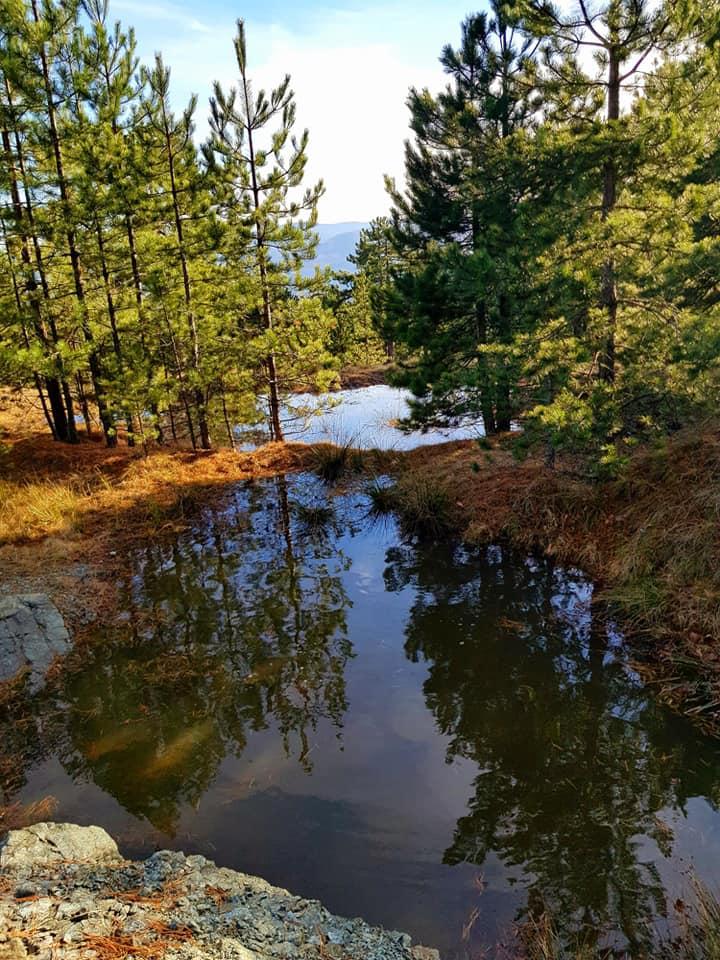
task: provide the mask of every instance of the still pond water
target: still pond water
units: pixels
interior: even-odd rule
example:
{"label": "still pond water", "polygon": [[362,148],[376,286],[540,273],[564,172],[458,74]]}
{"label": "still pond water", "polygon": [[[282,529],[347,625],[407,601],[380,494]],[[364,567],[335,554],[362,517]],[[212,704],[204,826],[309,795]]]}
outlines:
{"label": "still pond water", "polygon": [[[386,385],[373,385],[368,387],[348,389],[322,395],[296,394],[283,408],[281,418],[286,439],[311,443],[330,442],[341,444],[351,442],[353,446],[361,449],[408,450],[421,446],[455,440],[473,439],[483,435],[482,423],[471,417],[460,418],[452,426],[434,427],[430,430],[407,430],[400,425],[410,414],[411,391]],[[236,432],[240,442],[268,439],[263,429],[237,427]]]}
{"label": "still pond water", "polygon": [[559,916],[565,934],[589,920],[636,945],[644,941],[649,920],[686,891],[690,867],[712,884],[720,880],[720,747],[659,707],[623,665],[618,638],[592,616],[592,587],[580,573],[496,548],[481,550],[407,542],[392,521],[374,522],[362,493],[329,495],[314,476],[295,476],[239,487],[170,543],[152,545],[127,557],[125,620],[98,629],[98,645],[61,691],[37,704],[24,722],[0,733],[25,759],[11,775],[12,798],[29,801],[51,794],[59,800],[56,819],[103,825],[132,857],[166,846],[199,853],[326,903],[331,910],[411,933],[416,941],[441,948],[444,958],[476,958],[503,938],[523,910],[543,902]]}

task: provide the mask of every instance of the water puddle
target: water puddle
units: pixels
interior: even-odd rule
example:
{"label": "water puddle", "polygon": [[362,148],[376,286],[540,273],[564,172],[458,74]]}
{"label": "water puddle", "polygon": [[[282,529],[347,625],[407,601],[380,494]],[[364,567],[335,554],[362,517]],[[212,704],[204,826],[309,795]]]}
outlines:
{"label": "water puddle", "polygon": [[[385,385],[374,385],[366,387],[349,389],[323,395],[303,394],[294,395],[284,406],[281,417],[286,439],[310,443],[329,442],[340,444],[351,442],[353,446],[364,449],[409,450],[421,446],[456,440],[473,439],[484,435],[481,423],[473,418],[462,418],[454,426],[434,427],[425,431],[403,429],[400,424],[410,413],[409,400],[412,395],[409,391]],[[237,428],[238,440],[250,447],[268,439],[263,429],[251,428],[245,429]]]}
{"label": "water puddle", "polygon": [[689,868],[714,884],[720,860],[720,747],[662,709],[621,663],[619,639],[593,616],[591,584],[578,572],[506,552],[404,542],[393,522],[373,523],[362,494],[328,496],[315,477],[300,476],[234,489],[220,507],[206,510],[177,540],[150,545],[128,557],[124,622],[101,629],[80,670],[57,694],[37,701],[20,724],[0,728],[4,748],[22,758],[7,776],[7,799],[30,802],[52,793],[59,800],[56,819],[101,824],[131,857],[169,846],[199,853],[326,903],[331,910],[411,933],[418,942],[440,947],[445,958],[476,957],[502,939],[528,905],[547,904],[568,937],[586,921],[640,950],[650,921],[685,891]]}

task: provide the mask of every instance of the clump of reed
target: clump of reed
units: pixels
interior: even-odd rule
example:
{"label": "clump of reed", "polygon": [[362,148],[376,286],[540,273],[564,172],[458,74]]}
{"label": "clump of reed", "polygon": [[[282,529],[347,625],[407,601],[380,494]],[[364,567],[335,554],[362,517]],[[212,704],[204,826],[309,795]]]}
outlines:
{"label": "clump of reed", "polygon": [[451,496],[446,484],[425,472],[406,472],[395,484],[388,484],[377,478],[368,485],[366,492],[370,499],[373,513],[378,514],[396,513],[405,532],[424,538],[433,539],[449,534],[457,528],[457,521],[453,513]]}
{"label": "clump of reed", "polygon": [[363,452],[355,446],[355,438],[351,437],[339,443],[317,443],[312,448],[312,459],[313,469],[322,480],[329,484],[333,484],[353,474],[361,472],[364,466],[364,457]]}
{"label": "clump of reed", "polygon": [[521,947],[520,957],[524,960],[609,960],[608,954],[597,949],[593,941],[597,941],[597,936],[590,933],[578,933],[572,937],[569,943],[565,942],[550,914],[544,913],[540,916],[527,919],[519,928],[518,937]]}
{"label": "clump of reed", "polygon": [[678,931],[675,937],[666,939],[658,944],[654,954],[654,960],[720,960],[720,903],[715,895],[695,879],[693,883],[693,904],[689,906],[679,900],[675,908],[678,925]]}
{"label": "clump of reed", "polygon": [[295,514],[299,522],[307,529],[311,531],[321,530],[328,526],[335,516],[333,508],[329,504],[317,503],[311,503],[309,504],[297,504],[295,507]]}
{"label": "clump of reed", "polygon": [[367,485],[365,489],[366,494],[370,500],[372,513],[377,516],[384,515],[392,512],[397,509],[398,504],[397,485],[389,481],[386,478],[374,477]]}

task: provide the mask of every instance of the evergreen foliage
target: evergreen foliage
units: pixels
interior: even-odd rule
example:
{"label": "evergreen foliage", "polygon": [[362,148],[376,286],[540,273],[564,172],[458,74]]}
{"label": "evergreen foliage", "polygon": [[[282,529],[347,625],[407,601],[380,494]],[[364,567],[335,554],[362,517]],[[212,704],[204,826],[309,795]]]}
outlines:
{"label": "evergreen foliage", "polygon": [[462,24],[459,47],[447,46],[440,53],[448,84],[437,94],[413,88],[408,99],[413,136],[406,146],[406,183],[387,183],[393,210],[363,231],[348,273],[302,270],[314,256],[321,183],[305,185],[309,133],[295,133],[295,100],[288,76],[269,92],[253,89],[244,23],[237,22],[237,86],[213,88],[208,142],[195,143],[196,98],[177,114],[170,106],[170,71],[159,54],[152,65],[139,66],[134,32],[111,20],[106,0],[8,0],[0,6],[0,218],[4,267],[0,279],[0,380],[36,390],[54,438],[71,443],[101,428],[108,445],[174,439],[208,450],[215,441],[234,443],[233,425],[266,417],[272,438],[282,439],[282,398],[292,391],[326,389],[341,363],[370,365],[394,358],[399,382],[414,391],[413,417],[424,425],[472,413],[490,434],[523,422],[522,446],[544,442],[550,462],[559,448],[590,453],[601,471],[614,472],[636,442],[717,411],[720,392],[719,308],[720,98],[717,5],[681,0],[599,0],[555,7],[549,0],[497,0]]}
{"label": "evergreen foliage", "polygon": [[508,429],[515,417],[523,419],[523,446],[537,439],[546,443],[550,460],[558,447],[590,452],[603,470],[614,471],[637,439],[673,428],[717,409],[717,319],[715,266],[718,117],[717,6],[620,0],[556,7],[544,0],[525,0],[517,5],[495,0],[489,13],[469,17],[463,25],[459,50],[445,48],[440,59],[450,80],[441,94],[411,90],[409,104],[414,140],[406,145],[406,187],[388,184],[394,206],[392,236],[395,257],[386,298],[392,337],[411,349],[399,378],[417,394],[415,416],[420,421],[472,411],[482,416],[487,432]]}
{"label": "evergreen foliage", "polygon": [[193,447],[211,448],[213,434],[224,433],[233,444],[233,423],[258,419],[258,397],[268,396],[271,434],[281,439],[280,404],[284,391],[328,386],[337,364],[327,349],[335,320],[325,304],[326,280],[301,281],[300,269],[314,254],[314,227],[322,184],[303,190],[309,133],[293,136],[294,99],[287,76],[270,95],[252,93],[243,23],[235,42],[240,78],[239,91],[224,92],[217,84],[211,104],[211,139],[200,151],[194,139],[195,97],[177,116],[170,107],[170,71],[159,54],[151,66],[139,66],[133,32],[109,21],[107,0],[17,0],[0,5],[0,128],[3,163],[0,175],[0,217],[6,269],[1,282],[0,375],[5,383],[36,388],[55,439],[76,442],[80,415],[90,436],[99,422],[108,445],[149,439],[191,440]]}

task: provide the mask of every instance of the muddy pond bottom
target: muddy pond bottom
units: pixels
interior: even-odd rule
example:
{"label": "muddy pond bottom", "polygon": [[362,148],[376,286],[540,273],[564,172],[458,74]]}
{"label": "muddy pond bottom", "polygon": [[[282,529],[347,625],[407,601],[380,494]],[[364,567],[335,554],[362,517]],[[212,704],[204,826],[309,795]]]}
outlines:
{"label": "muddy pond bottom", "polygon": [[667,905],[688,892],[690,869],[712,886],[720,879],[720,746],[661,708],[624,665],[618,635],[593,617],[592,586],[579,572],[495,547],[482,550],[406,541],[392,520],[374,520],[364,494],[333,495],[313,476],[294,476],[233,488],[219,507],[203,510],[183,534],[127,556],[123,621],[101,626],[81,668],[58,690],[30,701],[20,722],[3,722],[1,751],[14,756],[4,781],[4,802],[57,798],[56,819],[99,824],[134,858],[164,847],[185,849],[324,902],[330,910],[410,933],[416,941],[440,948],[445,959],[474,958],[512,938],[513,925],[529,910],[547,909],[556,916],[563,939],[591,922],[607,940],[639,951]]}

